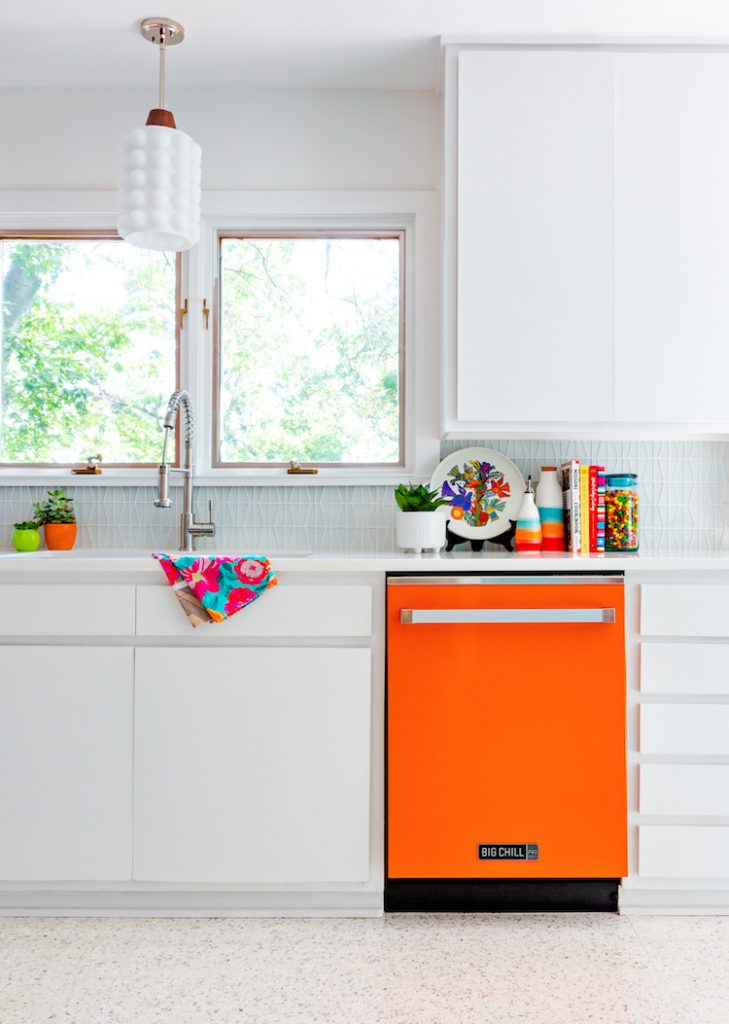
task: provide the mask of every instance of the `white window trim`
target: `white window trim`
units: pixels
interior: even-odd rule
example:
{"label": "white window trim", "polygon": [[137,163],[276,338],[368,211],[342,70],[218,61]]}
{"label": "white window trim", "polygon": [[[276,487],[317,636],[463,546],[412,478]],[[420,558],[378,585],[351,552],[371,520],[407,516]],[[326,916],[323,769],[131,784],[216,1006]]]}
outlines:
{"label": "white window trim", "polygon": [[[182,296],[188,298],[188,311],[181,334],[180,385],[190,391],[196,416],[196,455],[195,480],[197,485],[303,486],[395,484],[402,481],[427,479],[440,456],[440,312],[439,243],[436,194],[430,191],[386,192],[305,192],[222,191],[203,193],[203,222],[200,243],[182,257]],[[305,229],[367,228],[397,229],[405,231],[405,421],[405,466],[392,468],[351,468],[321,467],[316,476],[292,477],[282,468],[212,468],[212,316],[207,331],[203,325],[202,302],[213,307],[218,232],[222,230]],[[107,228],[116,222],[116,192],[18,192],[0,191],[0,230],[35,229]],[[152,469],[107,469],[97,477],[74,476],[68,469],[17,468],[0,469],[0,485],[61,483],[85,486],[154,484],[157,472]]]}

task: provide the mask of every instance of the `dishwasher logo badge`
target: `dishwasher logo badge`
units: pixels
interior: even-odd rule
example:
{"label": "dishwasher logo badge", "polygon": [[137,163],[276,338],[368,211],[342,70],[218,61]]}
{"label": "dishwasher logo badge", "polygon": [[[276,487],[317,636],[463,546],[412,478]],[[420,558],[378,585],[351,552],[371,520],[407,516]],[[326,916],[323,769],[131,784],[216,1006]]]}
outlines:
{"label": "dishwasher logo badge", "polygon": [[480,843],[478,847],[478,860],[499,861],[535,861],[539,859],[539,844],[510,843]]}

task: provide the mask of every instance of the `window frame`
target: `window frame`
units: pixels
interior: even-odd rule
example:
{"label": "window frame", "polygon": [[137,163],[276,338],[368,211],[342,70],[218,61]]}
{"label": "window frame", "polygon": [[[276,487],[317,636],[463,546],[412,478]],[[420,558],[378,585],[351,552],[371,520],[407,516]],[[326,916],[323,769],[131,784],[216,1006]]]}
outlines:
{"label": "window frame", "polygon": [[[4,228],[0,225],[0,242],[16,240],[42,241],[71,240],[107,240],[124,242],[115,228],[60,228],[56,229],[44,228]],[[181,368],[181,321],[182,267],[181,254],[177,253],[175,261],[175,321],[174,326],[175,348],[175,388],[180,388]],[[64,463],[34,462],[0,462],[0,484],[3,471],[20,472],[38,470],[70,470],[83,464],[81,461]],[[102,468],[113,470],[147,470],[154,469],[158,463],[150,462],[102,462]],[[179,466],[180,448],[179,426],[176,431],[173,466]]]}
{"label": "window frame", "polygon": [[[179,386],[191,392],[196,421],[195,485],[200,486],[278,486],[395,485],[406,480],[427,480],[440,459],[442,354],[441,347],[441,209],[436,190],[328,191],[204,190],[200,243],[181,255],[181,300],[188,299],[188,312],[181,326],[179,349]],[[215,266],[215,232],[320,228],[402,229],[405,233],[405,273],[408,283],[405,313],[405,466],[385,469],[324,467],[315,475],[288,475],[285,468],[212,468],[212,334],[205,328],[202,307],[205,300],[215,316],[217,285]],[[117,193],[111,190],[0,191],[0,235],[24,230],[34,234],[80,231],[105,232],[116,219]],[[104,467],[102,475],[72,476],[69,467],[34,467],[16,464],[0,468],[0,485],[20,485],[92,487],[109,486],[153,486],[157,480],[156,466]],[[181,485],[178,473],[171,482],[173,489]],[[160,456],[163,438],[160,430]]]}
{"label": "window frame", "polygon": [[405,228],[384,229],[372,228],[319,227],[287,230],[281,228],[245,230],[222,229],[215,232],[217,285],[214,294],[212,352],[212,393],[211,470],[241,469],[278,470],[289,468],[290,461],[270,462],[234,462],[220,460],[221,395],[220,390],[222,288],[222,243],[228,239],[324,239],[328,238],[355,239],[398,240],[399,245],[398,374],[398,406],[399,440],[398,461],[389,463],[305,461],[304,466],[325,469],[404,470],[406,457],[406,303],[407,289],[405,251]]}

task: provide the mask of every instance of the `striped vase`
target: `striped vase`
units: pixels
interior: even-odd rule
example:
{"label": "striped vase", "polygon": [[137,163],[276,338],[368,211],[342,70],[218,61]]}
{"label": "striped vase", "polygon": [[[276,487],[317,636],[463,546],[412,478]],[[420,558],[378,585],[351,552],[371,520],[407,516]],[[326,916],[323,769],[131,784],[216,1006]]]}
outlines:
{"label": "striped vase", "polygon": [[531,477],[529,476],[516,527],[515,544],[517,552],[539,552],[542,548],[542,532],[540,518],[534,499]]}
{"label": "striped vase", "polygon": [[564,516],[561,486],[558,481],[556,467],[546,466],[541,468],[540,478],[536,491],[536,503],[539,513],[542,531],[542,551],[565,551]]}

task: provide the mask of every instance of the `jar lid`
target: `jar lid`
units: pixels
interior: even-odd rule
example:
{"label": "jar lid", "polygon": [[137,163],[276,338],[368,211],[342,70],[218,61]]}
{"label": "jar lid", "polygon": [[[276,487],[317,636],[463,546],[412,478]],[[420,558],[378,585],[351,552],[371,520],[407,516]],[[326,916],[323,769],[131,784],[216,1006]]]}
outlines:
{"label": "jar lid", "polygon": [[629,473],[624,473],[622,474],[608,474],[606,477],[606,486],[627,487],[635,486],[637,483],[637,474]]}

